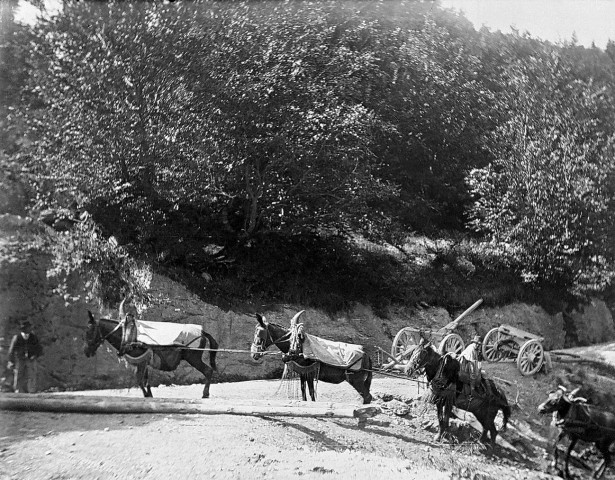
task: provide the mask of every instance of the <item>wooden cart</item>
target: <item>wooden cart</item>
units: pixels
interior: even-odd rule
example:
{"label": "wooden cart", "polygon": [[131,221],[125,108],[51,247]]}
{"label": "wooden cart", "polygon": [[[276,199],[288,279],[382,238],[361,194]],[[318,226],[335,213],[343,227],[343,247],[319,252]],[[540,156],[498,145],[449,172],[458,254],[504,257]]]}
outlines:
{"label": "wooden cart", "polygon": [[436,331],[418,329],[413,327],[404,327],[395,336],[391,350],[392,357],[396,357],[405,352],[413,346],[418,344],[422,338],[430,341],[437,346],[439,353],[453,352],[458,354],[462,352],[465,347],[464,341],[459,334],[455,333],[451,329],[444,327]]}
{"label": "wooden cart", "polygon": [[442,354],[448,352],[461,353],[465,347],[464,342],[460,335],[454,332],[461,320],[477,308],[484,301],[480,299],[453,321],[436,331],[411,327],[405,327],[400,330],[394,338],[391,350],[391,357],[397,360],[398,364],[403,364],[408,358],[414,347],[420,342],[421,338],[428,340],[437,345],[438,351]]}
{"label": "wooden cart", "polygon": [[517,366],[522,375],[528,376],[537,373],[543,366],[545,359],[545,353],[542,345],[544,338],[508,325],[502,325],[490,330],[483,339],[482,348],[482,352],[484,360],[492,362],[511,360],[516,360]]}

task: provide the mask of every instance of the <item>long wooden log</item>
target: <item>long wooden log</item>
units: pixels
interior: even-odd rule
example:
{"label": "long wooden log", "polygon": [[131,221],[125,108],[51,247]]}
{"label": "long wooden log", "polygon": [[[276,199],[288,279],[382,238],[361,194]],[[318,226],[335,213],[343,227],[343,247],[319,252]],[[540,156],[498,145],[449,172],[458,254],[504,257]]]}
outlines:
{"label": "long wooden log", "polygon": [[38,411],[72,413],[135,414],[141,413],[168,414],[172,413],[185,414],[223,414],[265,416],[314,417],[339,417],[364,419],[372,417],[380,413],[379,406],[355,406],[347,404],[291,401],[284,402],[268,401],[254,401],[249,403],[235,402],[223,402],[207,399],[203,400],[199,399],[143,398],[77,395],[21,394],[7,393],[0,395],[0,410],[25,411]]}

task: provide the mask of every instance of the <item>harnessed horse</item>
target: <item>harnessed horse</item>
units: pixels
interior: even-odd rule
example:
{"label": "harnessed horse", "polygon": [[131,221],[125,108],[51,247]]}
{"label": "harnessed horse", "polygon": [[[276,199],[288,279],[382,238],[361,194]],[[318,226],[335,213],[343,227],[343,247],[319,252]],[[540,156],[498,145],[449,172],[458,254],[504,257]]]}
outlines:
{"label": "harnessed horse", "polygon": [[[369,391],[372,379],[372,362],[370,357],[364,353],[361,359],[360,368],[355,370],[327,364],[298,356],[292,356],[292,361],[296,362],[300,367],[307,368],[314,366],[318,367],[317,379],[327,383],[338,384],[346,381],[361,395],[364,404],[369,404],[373,398]],[[273,345],[277,346],[284,354],[289,354],[291,346],[291,337],[292,331],[275,323],[267,322],[263,316],[256,314],[258,323],[251,348],[251,355],[254,360],[260,359],[268,348]],[[312,402],[315,401],[314,382],[312,377],[304,373],[300,373],[302,399],[307,402],[306,388],[307,384]],[[294,324],[303,312],[302,310],[293,317],[290,324]]]}
{"label": "harnessed horse", "polygon": [[[205,379],[202,398],[208,398],[212,376],[216,366],[215,361],[218,345],[215,339],[209,334],[201,329],[197,345],[185,347],[181,346],[153,346],[135,342],[137,332],[128,325],[125,319],[119,321],[105,318],[96,320],[92,313],[88,310],[89,320],[85,336],[84,354],[88,357],[94,356],[98,348],[105,340],[117,350],[120,356],[124,355],[129,363],[136,365],[136,375],[138,383],[145,397],[153,397],[149,380],[149,367],[164,371],[174,371],[183,359],[204,375]],[[208,366],[202,359],[204,353],[199,350],[207,346],[208,341],[211,349]],[[131,330],[135,334],[131,336]]]}
{"label": "harnessed horse", "polygon": [[460,362],[448,354],[441,356],[430,343],[422,339],[411,355],[405,373],[410,374],[424,370],[431,392],[430,402],[436,404],[439,430],[435,440],[440,441],[448,428],[453,406],[472,413],[481,424],[483,430],[479,441],[486,442],[490,433],[491,448],[495,447],[497,432],[494,421],[499,409],[503,414],[503,424],[502,431],[505,430],[511,413],[511,409],[504,393],[500,391],[491,379],[482,378],[474,391],[468,392],[467,384],[459,380]]}
{"label": "harnessed horse", "polygon": [[566,478],[570,478],[569,467],[569,458],[574,447],[579,440],[594,443],[603,456],[604,460],[593,472],[593,478],[599,478],[603,475],[611,460],[610,445],[615,442],[615,413],[586,403],[585,399],[574,398],[579,389],[569,392],[560,385],[556,390],[549,392],[547,400],[538,406],[538,411],[543,414],[556,413],[556,425],[560,428],[560,432],[554,444],[552,467],[557,469],[558,455],[557,445],[562,438],[567,435],[571,441],[566,453],[564,470]]}

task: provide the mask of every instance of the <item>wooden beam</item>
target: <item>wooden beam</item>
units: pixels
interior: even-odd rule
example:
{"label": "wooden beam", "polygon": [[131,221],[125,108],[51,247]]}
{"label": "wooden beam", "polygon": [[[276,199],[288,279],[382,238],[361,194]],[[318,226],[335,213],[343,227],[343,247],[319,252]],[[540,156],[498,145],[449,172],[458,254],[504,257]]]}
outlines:
{"label": "wooden beam", "polygon": [[291,401],[267,401],[233,402],[206,399],[142,398],[54,394],[23,394],[8,393],[0,395],[0,410],[23,411],[39,411],[73,413],[128,414],[135,413],[172,414],[219,414],[267,416],[314,417],[335,417],[356,418],[361,421],[381,413],[380,407],[374,405],[358,406],[335,403]]}
{"label": "wooden beam", "polygon": [[449,323],[445,326],[438,330],[439,333],[443,335],[446,333],[448,333],[457,328],[462,319],[471,313],[482,304],[483,300],[482,297],[460,315],[453,321]]}

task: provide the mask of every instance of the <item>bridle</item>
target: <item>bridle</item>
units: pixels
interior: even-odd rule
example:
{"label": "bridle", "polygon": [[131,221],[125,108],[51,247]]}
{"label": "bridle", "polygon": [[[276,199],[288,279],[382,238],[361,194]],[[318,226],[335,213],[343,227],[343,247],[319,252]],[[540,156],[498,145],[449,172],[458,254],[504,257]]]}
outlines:
{"label": "bridle", "polygon": [[124,326],[126,321],[127,320],[123,319],[118,322],[118,323],[110,332],[103,336],[101,332],[100,325],[100,321],[95,321],[94,325],[95,331],[95,339],[90,343],[88,340],[86,334],[86,342],[89,348],[94,352],[115,332]]}
{"label": "bridle", "polygon": [[[266,323],[264,327],[260,325],[255,326],[257,330],[265,330],[266,334],[264,339],[262,339],[262,343],[257,343],[256,340],[257,336],[261,341],[261,337],[259,335],[255,335],[255,337],[252,346],[256,348],[260,352],[265,351],[269,346],[273,345],[277,345],[282,342],[289,340],[292,332],[288,331],[277,339],[274,339],[270,331],[269,327],[270,323]],[[280,326],[280,328],[284,328]]]}
{"label": "bridle", "polygon": [[428,362],[429,352],[429,345],[418,345],[416,349],[413,351],[411,356],[408,362],[408,367],[405,371],[410,375],[415,373],[420,375],[424,373],[426,366]]}

